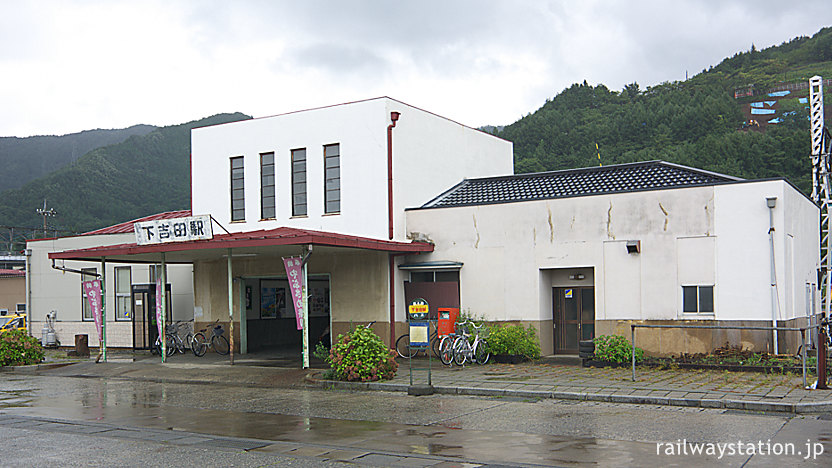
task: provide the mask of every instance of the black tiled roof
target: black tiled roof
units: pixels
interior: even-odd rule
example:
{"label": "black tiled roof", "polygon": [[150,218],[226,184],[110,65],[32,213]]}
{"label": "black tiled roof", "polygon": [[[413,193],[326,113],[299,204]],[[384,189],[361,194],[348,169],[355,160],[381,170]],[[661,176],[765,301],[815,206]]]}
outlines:
{"label": "black tiled roof", "polygon": [[548,172],[464,180],[454,187],[422,206],[422,208],[449,207],[561,198],[579,196],[710,185],[741,180],[733,177],[661,161],[644,162]]}

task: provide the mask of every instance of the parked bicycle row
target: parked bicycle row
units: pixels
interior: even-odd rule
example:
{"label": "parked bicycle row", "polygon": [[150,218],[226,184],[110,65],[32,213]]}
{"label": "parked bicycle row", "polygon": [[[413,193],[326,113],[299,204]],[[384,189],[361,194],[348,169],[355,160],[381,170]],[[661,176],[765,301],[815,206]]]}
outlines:
{"label": "parked bicycle row", "polygon": [[483,324],[478,325],[471,321],[456,323],[454,332],[439,336],[436,325],[432,325],[433,329],[431,333],[429,347],[414,347],[410,345],[410,334],[400,335],[396,342],[396,351],[399,357],[409,359],[421,353],[425,354],[429,351],[445,365],[450,365],[454,364],[462,366],[467,362],[485,364],[489,361],[491,354],[486,338],[480,334],[485,325]]}
{"label": "parked bicycle row", "polygon": [[[218,320],[209,326],[199,330],[195,333],[188,332],[184,339],[180,336],[183,330],[183,326],[189,322],[178,321],[174,323],[165,325],[165,330],[166,350],[167,356],[171,356],[177,352],[184,354],[189,349],[196,357],[201,357],[205,355],[209,348],[218,354],[223,355],[229,354],[230,348],[228,340],[224,335],[224,329]],[[151,349],[151,353],[161,355],[161,340],[158,336],[156,341]],[[210,338],[206,337],[206,333],[210,329]]]}

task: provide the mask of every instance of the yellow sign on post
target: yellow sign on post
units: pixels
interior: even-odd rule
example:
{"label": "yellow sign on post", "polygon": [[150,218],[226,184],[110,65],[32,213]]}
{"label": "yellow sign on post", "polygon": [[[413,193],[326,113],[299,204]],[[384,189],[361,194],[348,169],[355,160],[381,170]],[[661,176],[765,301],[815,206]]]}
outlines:
{"label": "yellow sign on post", "polygon": [[408,306],[408,311],[411,318],[419,319],[426,318],[428,314],[429,308],[428,304],[412,304]]}

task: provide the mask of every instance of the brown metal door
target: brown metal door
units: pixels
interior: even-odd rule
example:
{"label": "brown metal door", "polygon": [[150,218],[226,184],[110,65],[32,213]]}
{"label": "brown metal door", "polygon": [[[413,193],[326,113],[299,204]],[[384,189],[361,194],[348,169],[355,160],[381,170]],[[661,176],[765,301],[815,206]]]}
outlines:
{"label": "brown metal door", "polygon": [[554,330],[555,354],[577,354],[579,349],[578,342],[582,340],[594,339],[594,318],[595,312],[593,287],[584,287],[580,288],[553,288]]}

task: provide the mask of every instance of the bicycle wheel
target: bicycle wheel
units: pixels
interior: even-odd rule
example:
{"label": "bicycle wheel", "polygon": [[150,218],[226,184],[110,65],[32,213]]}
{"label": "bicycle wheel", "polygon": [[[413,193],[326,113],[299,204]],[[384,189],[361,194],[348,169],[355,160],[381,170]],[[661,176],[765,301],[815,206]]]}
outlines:
{"label": "bicycle wheel", "polygon": [[478,364],[486,364],[490,358],[490,349],[486,341],[484,340],[479,340],[475,343],[473,353],[474,351],[474,358]]}
{"label": "bicycle wheel", "polygon": [[208,347],[208,343],[206,338],[203,333],[199,332],[194,335],[192,340],[192,344],[191,349],[195,356],[199,357],[203,356],[206,352]]}
{"label": "bicycle wheel", "polygon": [[466,361],[470,345],[467,340],[467,337],[461,336],[457,337],[453,344],[453,355],[454,363],[460,366],[464,365]]}
{"label": "bicycle wheel", "polygon": [[439,358],[442,363],[446,365],[451,365],[454,356],[453,349],[453,339],[448,336],[444,336],[440,341],[438,348],[439,348]]}
{"label": "bicycle wheel", "polygon": [[213,335],[211,343],[215,351],[216,352],[221,355],[225,355],[229,354],[229,342],[224,336],[220,335]]}
{"label": "bicycle wheel", "polygon": [[166,352],[167,356],[169,356],[173,355],[176,351],[176,346],[174,338],[169,334],[166,334],[165,339],[166,348]]}
{"label": "bicycle wheel", "polygon": [[396,340],[395,347],[398,356],[404,359],[410,359],[416,352],[410,347],[409,334],[402,335]]}
{"label": "bicycle wheel", "polygon": [[432,352],[434,357],[439,358],[440,354],[439,350],[440,340],[438,336],[434,335],[431,340],[431,344],[430,348]]}

